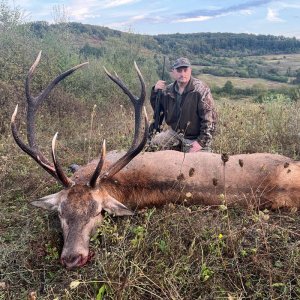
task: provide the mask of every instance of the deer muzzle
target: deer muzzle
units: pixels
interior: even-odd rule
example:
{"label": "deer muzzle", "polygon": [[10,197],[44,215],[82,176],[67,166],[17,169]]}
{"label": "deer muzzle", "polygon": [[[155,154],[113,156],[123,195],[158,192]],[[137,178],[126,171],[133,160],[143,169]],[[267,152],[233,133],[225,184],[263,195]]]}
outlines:
{"label": "deer muzzle", "polygon": [[71,269],[80,267],[84,266],[87,262],[89,258],[89,255],[83,256],[85,255],[79,254],[69,254],[71,255],[62,256],[60,260],[62,265],[66,267],[67,269]]}

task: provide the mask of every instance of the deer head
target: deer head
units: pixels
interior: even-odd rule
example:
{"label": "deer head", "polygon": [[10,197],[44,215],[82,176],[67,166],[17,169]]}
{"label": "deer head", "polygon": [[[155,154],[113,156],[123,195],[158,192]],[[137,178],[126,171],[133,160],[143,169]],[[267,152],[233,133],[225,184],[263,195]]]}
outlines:
{"label": "deer head", "polygon": [[117,84],[130,99],[134,107],[135,115],[135,128],[134,137],[130,148],[123,156],[104,171],[101,171],[105,161],[106,149],[106,145],[104,140],[99,161],[92,175],[83,183],[77,183],[66,176],[57,158],[55,153],[57,133],[53,136],[51,154],[53,163],[50,163],[48,159],[41,153],[37,145],[35,135],[35,116],[38,108],[49,94],[55,85],[75,71],[89,63],[84,63],[76,66],[58,76],[36,97],[31,96],[30,89],[30,84],[34,71],[40,60],[41,56],[41,51],[30,69],[26,78],[25,89],[27,104],[27,135],[28,145],[23,142],[19,135],[15,121],[18,109],[17,105],[12,117],[11,122],[12,133],[15,141],[20,148],[32,158],[64,187],[60,192],[46,196],[36,201],[30,202],[35,206],[49,210],[56,210],[59,216],[64,238],[64,244],[61,256],[61,263],[68,268],[72,268],[82,266],[88,261],[89,255],[89,243],[90,237],[95,229],[102,223],[104,211],[117,216],[132,215],[133,213],[124,205],[109,194],[105,188],[103,183],[107,183],[110,179],[127,165],[135,156],[141,152],[147,140],[148,124],[147,117],[145,113],[145,129],[141,135],[142,120],[141,116],[145,98],[145,84],[142,76],[135,62],[134,64],[141,84],[141,94],[139,98],[133,95],[122,81],[117,75],[113,76],[105,68],[105,71],[109,78]]}

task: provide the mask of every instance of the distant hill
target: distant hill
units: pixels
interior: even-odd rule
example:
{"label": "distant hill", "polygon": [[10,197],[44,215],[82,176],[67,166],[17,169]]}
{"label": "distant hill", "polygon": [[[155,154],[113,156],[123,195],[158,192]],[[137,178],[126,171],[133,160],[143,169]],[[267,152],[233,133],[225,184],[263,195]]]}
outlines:
{"label": "distant hill", "polygon": [[165,53],[172,53],[173,49],[180,48],[191,55],[208,54],[215,56],[221,56],[248,55],[262,55],[271,54],[294,53],[300,53],[300,41],[295,38],[287,38],[282,36],[262,35],[225,33],[200,33],[182,34],[176,33],[178,34],[158,35],[153,37],[161,47],[161,51]]}
{"label": "distant hill", "polygon": [[110,38],[120,38],[127,42],[130,37],[135,36],[144,48],[154,52],[172,57],[178,56],[178,54],[187,56],[192,59],[204,55],[229,57],[236,56],[262,55],[275,54],[300,53],[300,40],[281,36],[263,35],[248,34],[244,33],[240,34],[228,33],[217,33],[163,34],[151,36],[131,33],[127,33],[101,26],[92,25],[72,22],[64,24],[49,24],[46,22],[34,22],[29,24],[31,30],[37,37],[41,37],[47,32],[54,29],[59,30],[63,27],[66,28],[73,34],[81,37],[81,52],[85,54],[101,55],[100,47]]}

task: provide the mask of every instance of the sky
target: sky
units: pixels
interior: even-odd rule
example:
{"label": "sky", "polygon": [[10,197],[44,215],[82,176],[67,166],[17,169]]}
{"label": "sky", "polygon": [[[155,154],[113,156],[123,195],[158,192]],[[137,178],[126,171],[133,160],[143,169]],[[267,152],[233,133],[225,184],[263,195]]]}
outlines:
{"label": "sky", "polygon": [[123,31],[150,35],[174,33],[221,32],[281,35],[300,39],[300,0],[192,0],[158,0],[74,0],[12,0],[14,5],[22,10],[27,21],[47,21],[51,23],[61,20],[103,26]]}

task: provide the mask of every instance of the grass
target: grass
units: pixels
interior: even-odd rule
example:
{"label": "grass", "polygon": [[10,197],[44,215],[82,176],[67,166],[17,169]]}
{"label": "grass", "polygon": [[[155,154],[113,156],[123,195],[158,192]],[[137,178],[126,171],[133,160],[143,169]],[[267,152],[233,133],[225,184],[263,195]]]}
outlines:
{"label": "grass", "polygon": [[[267,73],[271,73],[275,70],[279,75],[286,76],[287,72],[289,71],[291,75],[289,75],[289,82],[291,82],[295,79],[294,75],[296,70],[300,69],[300,54],[284,54],[280,55],[275,55],[253,56],[245,57],[242,59],[239,57],[226,58],[226,62],[214,64],[214,67],[226,67],[233,70],[236,70],[251,64],[255,65],[259,65],[259,68],[263,70]],[[294,85],[286,83],[277,82],[265,79],[259,78],[251,78],[229,77],[222,77],[216,76],[209,74],[199,74],[199,71],[206,67],[200,66],[195,65],[193,68],[196,72],[198,78],[208,83],[209,87],[223,87],[226,81],[230,80],[233,84],[235,88],[251,88],[258,85],[262,88],[275,90],[277,89],[295,87]]]}
{"label": "grass", "polygon": [[[69,272],[60,265],[59,258],[62,247],[62,236],[58,218],[55,213],[46,212],[30,206],[30,201],[59,190],[60,186],[15,146],[8,130],[2,134],[0,141],[0,187],[1,191],[0,228],[1,261],[0,266],[0,299],[34,299],[34,294],[39,299],[51,300],[58,299],[196,299],[300,299],[300,212],[243,210],[238,208],[216,208],[201,206],[168,205],[162,208],[148,208],[131,217],[117,218],[106,216],[104,223],[91,240],[91,250],[94,254],[93,260],[83,268]],[[214,142],[215,153],[267,152],[280,153],[300,159],[300,128],[299,103],[279,102],[256,104],[249,101],[231,101],[222,98],[217,101],[219,117],[218,127]],[[58,155],[63,165],[68,166],[71,162],[85,163],[92,157],[97,157],[102,138],[107,138],[109,149],[126,148],[130,142],[129,137],[132,133],[132,112],[115,102],[114,109],[93,109],[93,105],[79,102],[70,114],[64,113],[72,102],[71,97],[60,110],[47,113],[46,107],[41,113],[44,119],[38,119],[39,140],[45,153],[49,153],[52,135],[60,128]]]}
{"label": "grass", "polygon": [[292,87],[292,85],[284,83],[276,82],[260,78],[250,78],[228,77],[222,77],[216,76],[209,74],[199,74],[201,75],[197,75],[197,77],[205,82],[211,87],[223,87],[228,80],[232,82],[233,86],[236,88],[243,88],[241,89],[252,88],[258,85],[264,88],[265,89],[278,89],[288,87]]}
{"label": "grass", "polygon": [[294,71],[300,68],[300,54],[287,54],[285,55],[268,55],[256,57],[262,59],[268,66],[272,67],[276,65],[276,67],[280,70],[283,75],[289,67],[293,71]]}
{"label": "grass", "polygon": [[233,154],[238,153],[247,153],[262,152],[279,153],[291,157],[295,159],[299,159],[300,147],[300,135],[299,137],[300,127],[299,102],[292,103],[280,102],[280,101],[271,103],[261,104],[252,103],[248,100],[240,101],[228,101],[228,99],[220,99],[218,102],[218,120],[217,133],[214,142],[214,149],[216,152]]}

